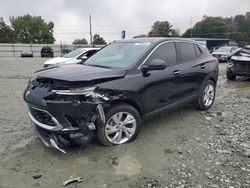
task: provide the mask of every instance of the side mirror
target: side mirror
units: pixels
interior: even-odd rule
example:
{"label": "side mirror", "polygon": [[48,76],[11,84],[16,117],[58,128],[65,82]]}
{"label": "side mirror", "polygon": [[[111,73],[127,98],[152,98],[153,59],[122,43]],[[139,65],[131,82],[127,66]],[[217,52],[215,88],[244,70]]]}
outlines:
{"label": "side mirror", "polygon": [[141,69],[143,72],[151,70],[163,70],[167,67],[167,63],[163,60],[157,59],[153,59],[152,61],[147,64],[142,66]]}
{"label": "side mirror", "polygon": [[82,63],[86,61],[88,58],[87,56],[83,56],[81,59]]}
{"label": "side mirror", "polygon": [[81,57],[81,59],[87,59],[88,57],[84,55],[84,56]]}

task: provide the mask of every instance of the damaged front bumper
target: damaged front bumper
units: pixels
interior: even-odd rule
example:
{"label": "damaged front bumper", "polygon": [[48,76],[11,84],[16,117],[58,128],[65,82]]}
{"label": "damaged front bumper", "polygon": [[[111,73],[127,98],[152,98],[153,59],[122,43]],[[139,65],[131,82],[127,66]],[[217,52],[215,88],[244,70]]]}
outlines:
{"label": "damaged front bumper", "polygon": [[99,118],[100,122],[105,122],[104,107],[109,105],[104,101],[109,100],[94,92],[89,93],[83,96],[70,96],[62,94],[58,94],[55,92],[47,88],[39,87],[34,87],[31,83],[27,88],[24,93],[24,100],[27,102],[29,111],[28,112],[29,117],[36,132],[46,146],[55,148],[59,150],[65,154],[64,146],[68,146],[76,144],[79,145],[85,145],[91,141],[94,138],[96,126],[95,123]]}
{"label": "damaged front bumper", "polygon": [[48,131],[39,127],[39,126],[32,121],[31,122],[32,126],[34,130],[44,144],[48,147],[52,147],[60,151],[65,154],[66,152],[64,149],[65,146],[70,146],[77,143],[82,145],[85,144],[89,143],[94,137],[95,136],[93,132],[91,132],[87,134],[84,135],[83,133],[79,132],[70,132],[72,133],[66,132],[54,132]]}
{"label": "damaged front bumper", "polygon": [[[52,147],[64,153],[66,153],[64,149],[62,149],[66,146],[69,146],[77,144],[80,145],[85,145],[89,143],[94,137],[95,136],[94,131],[96,128],[95,124],[92,122],[81,124],[81,126],[77,127],[70,126],[66,127],[63,127],[57,119],[50,114],[45,110],[43,110],[29,106],[29,110],[28,114],[31,121],[32,126],[37,134],[44,144],[48,147]],[[42,119],[38,117],[38,113],[40,113],[40,116],[44,119]],[[46,118],[48,122],[46,125],[44,122]]]}
{"label": "damaged front bumper", "polygon": [[47,134],[41,130],[40,131],[36,124],[32,121],[31,122],[32,126],[35,131],[43,143],[48,147],[52,147],[60,151],[65,154],[67,152],[64,149],[60,148],[59,144],[55,141],[58,140],[56,136],[55,135],[51,135]]}
{"label": "damaged front bumper", "polygon": [[227,71],[231,71],[234,75],[239,76],[245,76],[249,77],[250,75],[250,60],[249,62],[237,61],[233,61],[232,63],[228,65],[227,70]]}

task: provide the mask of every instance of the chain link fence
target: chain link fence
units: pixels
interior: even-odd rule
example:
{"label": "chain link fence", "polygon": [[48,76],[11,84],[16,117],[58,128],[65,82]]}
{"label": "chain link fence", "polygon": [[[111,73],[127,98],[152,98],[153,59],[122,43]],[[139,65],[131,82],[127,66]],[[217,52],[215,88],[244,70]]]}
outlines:
{"label": "chain link fence", "polygon": [[[72,45],[54,44],[12,44],[0,43],[0,57],[20,57],[21,55],[22,50],[27,49],[27,48],[32,50],[34,58],[35,57],[40,57],[40,52],[42,48],[43,47],[50,46],[54,51],[54,56],[61,56],[63,53],[63,49],[68,48],[72,48],[74,49],[79,48],[83,48],[92,47],[94,46],[88,45]],[[104,46],[102,45],[96,45],[96,46],[93,47],[98,47],[99,48]]]}

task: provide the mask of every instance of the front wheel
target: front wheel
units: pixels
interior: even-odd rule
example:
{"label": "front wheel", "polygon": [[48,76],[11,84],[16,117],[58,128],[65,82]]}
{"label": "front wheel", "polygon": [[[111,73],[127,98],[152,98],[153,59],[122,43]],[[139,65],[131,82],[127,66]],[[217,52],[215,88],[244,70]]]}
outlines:
{"label": "front wheel", "polygon": [[203,110],[208,110],[213,105],[215,97],[216,90],[215,88],[215,84],[212,80],[208,80],[204,82],[201,87],[199,97],[197,104],[198,109]]}
{"label": "front wheel", "polygon": [[107,146],[118,145],[130,142],[134,140],[137,136],[139,132],[142,123],[140,115],[137,110],[133,107],[129,105],[125,104],[119,104],[112,107],[105,113],[106,117],[106,121],[104,124],[100,122],[98,123],[97,132],[97,136],[98,140],[102,145]]}

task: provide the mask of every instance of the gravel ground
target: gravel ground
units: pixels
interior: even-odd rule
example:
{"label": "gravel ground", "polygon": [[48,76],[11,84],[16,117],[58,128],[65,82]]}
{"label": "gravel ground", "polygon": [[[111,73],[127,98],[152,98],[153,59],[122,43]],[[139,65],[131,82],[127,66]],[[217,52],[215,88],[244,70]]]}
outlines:
{"label": "gravel ground", "polygon": [[95,141],[84,149],[74,148],[68,150],[66,155],[54,150],[45,147],[33,132],[27,114],[27,109],[22,97],[23,92],[29,78],[33,76],[34,71],[40,69],[45,59],[35,58],[26,59],[16,58],[0,58],[0,104],[1,108],[0,119],[1,130],[0,135],[0,188],[55,187],[64,187],[63,182],[71,176],[82,177],[82,182],[70,184],[67,187],[152,187],[176,187],[181,188],[194,187],[199,188],[206,187],[219,188],[224,187],[231,188],[235,187],[250,188],[250,81],[241,79],[234,82],[227,82],[225,75],[226,64],[220,64],[220,74],[215,103],[211,110],[204,112],[199,111],[192,105],[170,113],[160,115],[153,119],[147,120],[138,137],[134,142],[116,147],[100,147]]}

